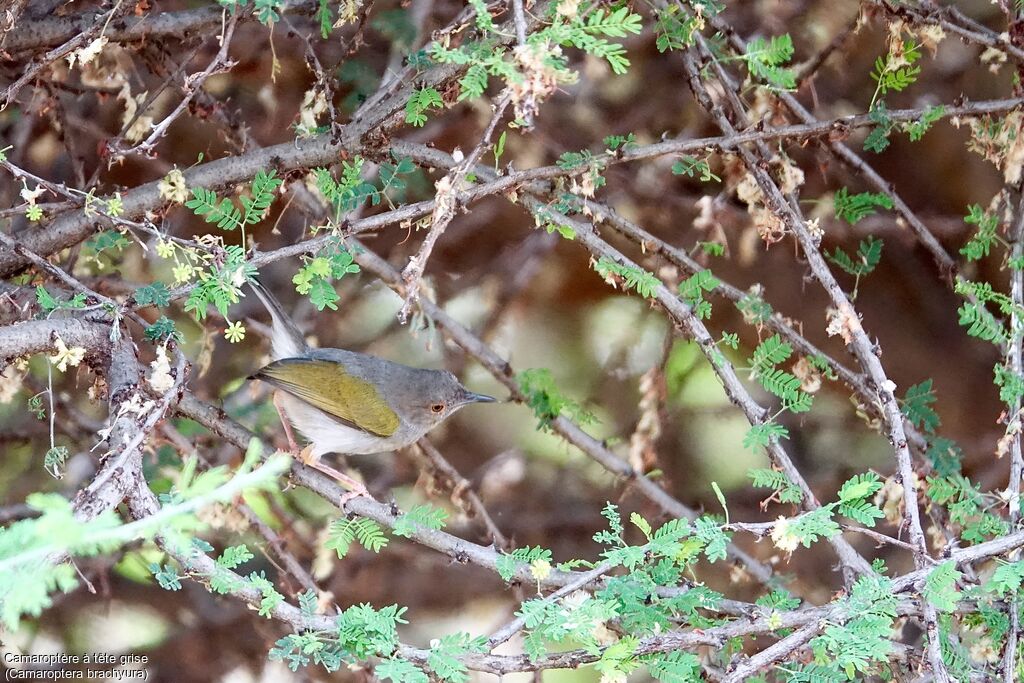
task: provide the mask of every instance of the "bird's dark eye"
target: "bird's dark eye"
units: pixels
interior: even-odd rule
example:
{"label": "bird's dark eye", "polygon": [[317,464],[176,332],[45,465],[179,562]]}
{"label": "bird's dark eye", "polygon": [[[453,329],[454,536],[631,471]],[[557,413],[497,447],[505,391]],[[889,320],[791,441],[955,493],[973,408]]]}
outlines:
{"label": "bird's dark eye", "polygon": [[443,412],[445,408],[445,403],[435,403],[430,406],[431,411],[436,414]]}

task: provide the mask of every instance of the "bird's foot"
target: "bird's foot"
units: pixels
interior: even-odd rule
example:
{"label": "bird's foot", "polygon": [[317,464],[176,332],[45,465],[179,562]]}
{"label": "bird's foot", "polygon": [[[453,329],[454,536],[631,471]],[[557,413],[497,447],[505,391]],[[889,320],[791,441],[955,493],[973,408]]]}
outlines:
{"label": "bird's foot", "polygon": [[371,501],[377,502],[365,486],[353,480],[356,485],[352,489],[341,496],[338,505],[343,511],[348,502],[357,498],[366,498]]}
{"label": "bird's foot", "polygon": [[377,503],[363,483],[337,470],[310,457],[311,446],[307,446],[303,451],[300,457],[305,464],[319,471],[333,479],[349,490],[339,498],[338,506],[343,510],[347,503],[356,498],[366,498]]}

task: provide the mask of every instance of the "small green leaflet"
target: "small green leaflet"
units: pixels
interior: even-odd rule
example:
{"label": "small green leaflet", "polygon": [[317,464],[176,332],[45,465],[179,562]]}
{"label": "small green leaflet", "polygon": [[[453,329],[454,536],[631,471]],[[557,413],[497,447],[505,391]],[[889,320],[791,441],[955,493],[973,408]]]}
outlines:
{"label": "small green leaflet", "polygon": [[975,204],[968,207],[969,215],[964,219],[965,223],[978,226],[976,232],[971,238],[958,252],[963,255],[970,261],[975,261],[988,256],[991,248],[999,239],[997,232],[999,221],[996,216],[983,211],[980,205]]}
{"label": "small green leaflet", "polygon": [[944,105],[934,105],[926,109],[918,120],[903,124],[903,129],[908,133],[910,141],[915,142],[920,140],[933,124],[942,118],[945,114],[945,109]]}
{"label": "small green leaflet", "polygon": [[704,319],[710,317],[712,310],[712,304],[704,298],[704,292],[710,293],[719,286],[720,282],[708,269],[696,273],[680,283],[678,290],[680,295],[687,304],[692,307],[699,318]]}
{"label": "small green leaflet", "polygon": [[428,118],[426,112],[431,109],[439,109],[443,108],[443,101],[439,92],[435,88],[429,87],[414,92],[410,97],[405,108],[405,121],[417,127],[421,127],[427,122]]}
{"label": "small green leaflet", "polygon": [[758,345],[749,361],[752,370],[759,372],[770,368],[789,359],[792,354],[792,347],[777,333],[771,337],[763,341]]}
{"label": "small green leaflet", "polygon": [[159,307],[167,307],[170,303],[170,292],[162,281],[156,281],[149,285],[141,287],[134,292],[134,300],[141,306],[153,305]]}
{"label": "small green leaflet", "polygon": [[650,298],[654,296],[655,289],[662,284],[658,278],[647,271],[634,267],[619,264],[607,257],[602,257],[594,266],[595,271],[607,281],[613,284],[621,282],[626,289],[633,290],[646,298]]}
{"label": "small green leaflet", "polygon": [[765,81],[774,89],[791,90],[796,87],[796,76],[794,70],[782,67],[792,57],[794,49],[791,37],[787,33],[780,36],[773,37],[768,41],[759,37],[748,42],[746,52],[743,56],[749,70],[752,75]]}
{"label": "small green leaflet", "polygon": [[552,556],[551,551],[540,547],[528,547],[516,549],[511,553],[503,553],[498,559],[495,567],[500,577],[507,582],[511,581],[518,567],[529,564],[537,560],[542,560],[551,562]]}
{"label": "small green leaflet", "polygon": [[863,145],[864,149],[870,151],[877,153],[883,152],[890,144],[889,136],[894,125],[890,117],[884,102],[881,101],[874,105],[869,113],[869,119],[876,124],[865,139]]}
{"label": "small green leaflet", "polygon": [[932,386],[931,378],[909,388],[904,398],[900,401],[903,412],[911,423],[916,427],[924,430],[929,433],[934,433],[940,423],[939,417],[931,405],[937,400]]}
{"label": "small green leaflet", "polygon": [[515,377],[521,392],[526,396],[526,403],[540,421],[542,426],[546,426],[553,420],[563,414],[582,424],[594,423],[595,418],[578,403],[562,393],[558,387],[549,369],[543,368],[534,368],[521,371]]}
{"label": "small green leaflet", "polygon": [[55,298],[41,285],[37,285],[35,290],[37,302],[44,313],[49,313],[55,310],[62,309],[79,309],[85,307],[86,297],[85,293],[77,293],[70,299],[66,301],[60,301]]}
{"label": "small green leaflet", "polygon": [[754,425],[748,430],[744,438],[743,443],[744,447],[753,450],[758,447],[763,448],[767,448],[772,440],[776,440],[782,438],[789,438],[789,434],[788,429],[781,425],[773,422],[767,422],[762,424]]}
{"label": "small green leaflet", "polygon": [[345,558],[354,542],[373,552],[377,553],[388,544],[388,540],[381,526],[376,522],[366,518],[359,517],[351,519],[339,519],[332,522],[329,528],[329,535],[324,547],[328,549],[335,549],[339,559]]}
{"label": "small green leaflet", "polygon": [[209,223],[214,223],[222,230],[231,231],[245,225],[259,223],[272,203],[277,189],[284,182],[276,176],[276,170],[267,171],[261,170],[256,174],[250,187],[251,197],[241,196],[240,201],[245,212],[240,211],[228,198],[220,199],[214,191],[201,187],[191,188],[193,198],[185,202],[185,206]]}
{"label": "small green leaflet", "polygon": [[893,209],[893,201],[883,193],[873,193],[867,192],[850,195],[846,187],[839,189],[833,197],[833,204],[836,217],[844,220],[851,224],[855,224],[867,216],[875,214],[875,207],[881,207],[887,209]]}
{"label": "small green leaflet", "polygon": [[800,504],[803,499],[803,494],[800,488],[787,477],[784,473],[774,469],[751,469],[747,473],[754,487],[772,489],[773,495],[781,503]]}
{"label": "small green leaflet", "polygon": [[680,159],[673,163],[671,170],[674,175],[685,175],[689,177],[698,177],[701,182],[711,182],[709,181],[721,182],[721,178],[712,172],[709,164],[706,160],[697,158],[690,156],[684,156]]}
{"label": "small green leaflet", "polygon": [[413,536],[419,527],[432,530],[442,529],[449,515],[446,511],[428,504],[421,504],[414,507],[406,513],[397,518],[392,529],[394,535],[408,538]]}
{"label": "small green leaflet", "polygon": [[836,246],[832,254],[826,254],[827,259],[843,270],[853,276],[860,277],[871,273],[879,263],[883,245],[882,241],[872,236],[861,241],[855,259],[850,257],[845,251]]}
{"label": "small green leaflet", "polygon": [[956,564],[954,560],[948,560],[931,571],[926,580],[922,593],[925,599],[940,611],[945,612],[953,612],[961,596],[960,592],[956,587],[957,581],[962,577],[962,573],[956,569]]}
{"label": "small green leaflet", "polygon": [[921,71],[921,67],[913,65],[921,56],[920,47],[911,40],[904,40],[899,55],[888,54],[884,57],[877,57],[871,77],[876,83],[876,89],[872,102],[879,96],[883,96],[891,91],[899,92],[905,89],[915,82]]}
{"label": "small green leaflet", "polygon": [[974,337],[1000,345],[1006,342],[1007,334],[1003,324],[987,309],[983,303],[965,302],[958,310],[958,323],[962,326],[967,328],[968,335]]}

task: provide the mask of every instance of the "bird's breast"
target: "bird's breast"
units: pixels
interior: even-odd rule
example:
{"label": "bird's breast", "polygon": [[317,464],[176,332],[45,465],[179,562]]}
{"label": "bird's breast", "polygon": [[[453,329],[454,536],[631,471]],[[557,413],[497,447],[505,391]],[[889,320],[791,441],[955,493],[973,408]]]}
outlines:
{"label": "bird's breast", "polygon": [[357,455],[380,453],[408,446],[421,435],[412,433],[403,423],[390,437],[382,437],[346,425],[322,411],[295,397],[282,392],[281,399],[285,414],[291,423],[312,445],[312,457],[318,458],[327,453],[333,453]]}

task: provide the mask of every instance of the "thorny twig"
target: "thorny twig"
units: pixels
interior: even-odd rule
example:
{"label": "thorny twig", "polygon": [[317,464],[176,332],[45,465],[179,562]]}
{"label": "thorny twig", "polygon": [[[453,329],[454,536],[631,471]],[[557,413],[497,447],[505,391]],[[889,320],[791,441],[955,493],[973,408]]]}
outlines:
{"label": "thorny twig", "polygon": [[[1024,474],[1024,455],[1022,451],[1022,402],[1019,395],[1010,407],[1010,412],[1007,416],[1007,434],[1012,434],[1009,452],[1010,457],[1009,480],[1007,489],[1011,529],[1017,529],[1021,516],[1021,485]],[[1024,355],[1022,351],[1022,337],[1024,333],[1024,325],[1019,312],[1024,306],[1024,271],[1019,267],[1012,267],[1010,281],[1011,298],[1014,306],[1010,319],[1010,332],[1007,344],[1008,349],[1007,362],[1012,372],[1018,377],[1024,374]],[[1019,602],[1013,599],[1009,607],[1009,626],[1001,665],[1004,682],[1011,683],[1016,677],[1016,661],[1020,630]],[[1020,260],[1024,255],[1024,187],[1015,213],[1010,236],[1012,245],[1011,259]]]}
{"label": "thorny twig", "polygon": [[161,121],[153,125],[152,131],[147,139],[130,148],[121,148],[113,151],[118,154],[126,154],[136,152],[144,154],[149,154],[157,143],[167,132],[172,123],[183,114],[210,76],[228,71],[234,66],[234,62],[229,60],[228,55],[235,29],[239,20],[239,13],[235,12],[228,20],[223,32],[218,38],[220,46],[214,58],[204,71],[187,76],[183,84],[184,96],[175,109]]}

